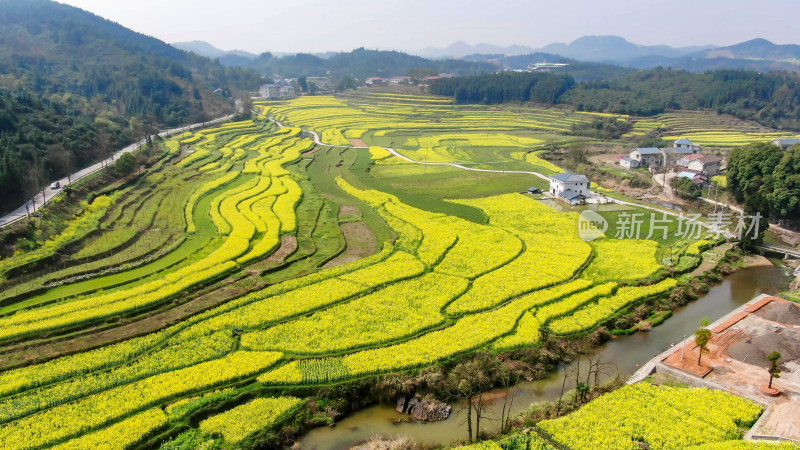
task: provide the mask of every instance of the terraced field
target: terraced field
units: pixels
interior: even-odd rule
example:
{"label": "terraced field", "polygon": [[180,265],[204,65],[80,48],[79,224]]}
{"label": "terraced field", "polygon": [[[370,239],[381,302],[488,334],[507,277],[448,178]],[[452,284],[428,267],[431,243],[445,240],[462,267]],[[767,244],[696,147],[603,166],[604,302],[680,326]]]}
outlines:
{"label": "terraced field", "polygon": [[657,386],[643,382],[625,387],[595,399],[577,411],[561,418],[541,421],[531,433],[509,436],[498,442],[486,442],[460,448],[469,449],[554,449],[559,448],[582,449],[639,449],[644,445],[652,449],[671,449],[675,448],[694,449],[786,449],[797,448],[796,444],[788,442],[783,443],[743,441],[741,427],[750,427],[764,410],[761,405],[723,391],[700,388]]}
{"label": "terraced field", "polygon": [[[524,148],[529,156],[536,147],[577,140],[569,135],[573,125],[582,124],[609,117],[633,122],[633,130],[622,137],[631,138],[656,130],[667,140],[687,138],[703,146],[724,148],[782,138],[799,137],[796,133],[775,130],[730,116],[706,111],[676,111],[652,117],[633,117],[624,115],[586,112],[570,112],[565,110],[507,107],[456,106],[448,99],[431,96],[379,93],[353,93],[330,97],[309,97],[295,100],[288,104],[270,102],[261,104],[264,114],[297,126],[316,130],[327,137],[326,143],[346,145],[349,139],[362,139],[369,144],[403,149],[415,155],[417,160],[490,162],[499,159],[521,159],[508,154],[514,150]],[[485,148],[481,133],[486,132],[509,134],[496,141],[492,152]]]}
{"label": "terraced field", "polygon": [[[0,319],[0,440],[7,448],[131,448],[156,445],[168,438],[191,435],[202,441],[239,445],[274,427],[304,405],[304,389],[396,371],[414,370],[480,349],[506,351],[538,344],[542,331],[562,336],[585,333],[645,299],[668,292],[676,281],[663,277],[654,242],[585,242],[578,238],[576,213],[561,213],[523,194],[467,192],[451,200],[397,191],[369,173],[389,157],[379,149],[350,149],[343,142],[350,136],[407,131],[430,125],[424,114],[441,113],[441,156],[501,147],[522,154],[542,141],[523,134],[490,138],[493,131],[557,128],[590,115],[546,112],[525,114],[452,109],[429,100],[423,112],[412,96],[360,108],[326,97],[308,97],[285,104],[263,104],[264,111],[291,126],[280,128],[263,119],[228,124],[169,141],[158,165],[123,189],[98,198],[61,234],[39,250],[0,261],[4,278]],[[621,272],[614,267],[620,252],[635,252],[639,263]],[[315,146],[300,127],[316,130],[339,147]],[[547,168],[543,162],[524,156],[519,162]],[[393,117],[385,123],[380,113],[384,105]],[[457,134],[466,127],[480,133]]]}
{"label": "terraced field", "polygon": [[636,118],[634,125],[634,130],[626,136],[642,135],[649,131],[658,129],[662,130],[664,139],[671,141],[682,138],[686,138],[703,146],[726,148],[739,146],[754,142],[771,141],[778,138],[795,138],[799,136],[795,133],[778,131],[766,128],[754,122],[743,121],[732,116],[714,114],[710,112],[678,111],[679,112],[661,114],[652,118]]}

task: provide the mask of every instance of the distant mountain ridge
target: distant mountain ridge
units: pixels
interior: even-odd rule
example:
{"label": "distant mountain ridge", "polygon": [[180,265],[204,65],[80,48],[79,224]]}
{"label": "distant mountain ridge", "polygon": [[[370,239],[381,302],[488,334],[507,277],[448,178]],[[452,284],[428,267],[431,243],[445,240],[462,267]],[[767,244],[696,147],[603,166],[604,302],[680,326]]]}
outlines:
{"label": "distant mountain ridge", "polygon": [[564,43],[554,43],[538,49],[522,45],[500,46],[482,43],[473,46],[462,41],[458,41],[445,48],[428,47],[414,53],[426,57],[445,57],[462,58],[469,55],[480,54],[502,54],[506,56],[515,56],[539,52],[559,55],[565,57],[584,61],[607,62],[613,62],[617,63],[634,58],[657,55],[671,57],[676,57],[712,48],[714,46],[696,46],[676,48],[665,45],[647,46],[632,43],[619,36],[584,36],[568,44]]}
{"label": "distant mountain ridge", "polygon": [[757,38],[734,45],[706,50],[700,53],[707,58],[757,59],[778,61],[783,60],[800,60],[800,45],[793,44],[783,45],[775,44],[763,38]]}
{"label": "distant mountain ridge", "polygon": [[780,71],[800,72],[800,45],[779,45],[762,38],[757,38],[734,45],[703,50],[680,57],[673,57],[651,56],[632,59],[621,64],[630,67],[648,69],[660,66],[686,70],[694,72],[703,72],[709,70],[741,69],[761,72]]}
{"label": "distant mountain ridge", "polygon": [[[300,53],[284,52],[265,52],[258,54],[241,50],[235,50],[225,51],[205,41],[197,41],[179,42],[170,43],[170,45],[181,50],[192,52],[198,55],[214,59],[219,59],[221,64],[229,67],[238,66],[249,66],[248,61],[252,61],[260,57],[267,57],[265,58],[293,56]],[[309,54],[322,59],[329,59],[341,52],[337,52],[329,51],[327,52],[313,53]]]}
{"label": "distant mountain ridge", "polygon": [[677,57],[683,56],[712,48],[714,46],[696,46],[675,48],[667,45],[659,45],[649,46],[632,43],[619,36],[584,36],[568,44],[556,43],[545,46],[540,51],[547,53],[552,53],[571,58],[585,61],[608,62],[618,63],[637,58],[650,56]]}
{"label": "distant mountain ridge", "polygon": [[211,58],[217,58],[225,54],[226,52],[213,46],[209,42],[194,40],[196,41],[171,43],[172,46],[185,51],[189,51],[204,56]]}
{"label": "distant mountain ridge", "polygon": [[482,43],[471,45],[463,41],[458,41],[445,48],[427,47],[413,53],[417,55],[428,58],[462,58],[469,55],[476,54],[502,54],[506,56],[512,56],[530,53],[535,51],[533,48],[521,45],[499,46],[490,44]]}
{"label": "distant mountain ridge", "polygon": [[[553,43],[538,49],[523,45],[500,46],[486,43],[470,44],[460,40],[444,48],[427,47],[411,54],[429,60],[442,60],[453,59],[471,63],[493,63],[497,69],[524,69],[529,63],[545,61],[556,62],[560,58],[568,58],[573,65],[577,62],[597,63],[631,69],[650,69],[660,66],[699,72],[711,70],[740,69],[758,71],[800,71],[800,44],[777,45],[765,39],[757,38],[730,46],[720,47],[709,45],[678,47],[666,45],[640,45],[615,35],[592,35],[579,38],[569,43]],[[270,71],[322,76],[334,65],[333,74],[346,75],[347,58],[341,58],[349,52],[293,53],[266,52],[260,55],[236,50],[224,51],[204,41],[172,43],[174,47],[219,60],[225,66],[251,67],[266,74]],[[369,72],[364,65],[351,68],[350,75],[364,75]],[[614,72],[605,67],[600,78],[609,75],[613,78],[624,72]],[[593,79],[588,65],[578,79]],[[430,63],[423,63],[421,67],[432,67]],[[337,63],[330,64],[319,60],[329,60]],[[399,70],[396,64],[390,71]],[[378,67],[382,74],[386,67]],[[404,53],[394,52],[396,57]],[[370,76],[381,74],[373,72]]]}
{"label": "distant mountain ridge", "polygon": [[437,55],[453,54],[470,61],[499,61],[510,68],[520,69],[519,64],[507,64],[517,56],[548,55],[555,55],[577,61],[604,63],[639,69],[649,69],[661,66],[699,72],[710,70],[739,69],[759,71],[800,71],[800,45],[791,44],[779,45],[762,38],[757,38],[733,45],[721,47],[711,45],[679,47],[673,47],[666,45],[641,45],[630,42],[620,36],[585,36],[568,43],[554,43],[538,49],[522,46],[501,47],[484,44],[473,46],[460,41],[442,49],[430,47],[419,51],[418,54]]}
{"label": "distant mountain ridge", "polygon": [[172,46],[185,51],[193,52],[199,55],[214,59],[228,56],[239,57],[249,59],[254,59],[259,56],[256,54],[240,50],[225,51],[218,48],[207,42],[196,40],[195,41],[170,43]]}

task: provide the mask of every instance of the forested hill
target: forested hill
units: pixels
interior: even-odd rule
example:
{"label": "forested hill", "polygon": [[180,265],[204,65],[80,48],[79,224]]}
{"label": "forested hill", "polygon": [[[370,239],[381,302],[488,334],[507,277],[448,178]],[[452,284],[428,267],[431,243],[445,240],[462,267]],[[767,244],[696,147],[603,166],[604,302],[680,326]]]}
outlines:
{"label": "forested hill", "polygon": [[395,51],[369,50],[361,48],[348,52],[343,52],[326,59],[309,54],[299,54],[277,58],[267,52],[252,60],[241,63],[262,73],[269,74],[275,73],[288,77],[311,76],[332,76],[336,78],[353,77],[361,80],[370,77],[407,76],[412,69],[424,68],[430,69],[432,73],[454,73],[458,75],[470,75],[495,72],[497,68],[494,64],[482,62],[473,62],[453,59],[431,60]]}
{"label": "forested hill", "polygon": [[0,212],[18,206],[29,193],[25,192],[35,162],[43,160],[44,179],[64,175],[68,165],[77,168],[99,158],[105,149],[117,148],[133,140],[146,120],[165,127],[200,120],[232,111],[232,105],[225,97],[212,93],[214,89],[221,88],[226,96],[257,87],[261,77],[251,69],[227,68],[209,59],[179,50],[161,41],[132,31],[80,9],[46,0],[0,0],[0,190],[5,194],[0,199]]}
{"label": "forested hill", "polygon": [[575,83],[571,76],[536,73],[507,73],[436,80],[431,86],[431,93],[452,96],[460,103],[499,103],[513,101],[532,101],[542,103],[570,105],[580,110],[638,115],[656,115],[675,108],[695,110],[708,109],[756,121],[766,126],[784,129],[800,130],[800,75],[792,73],[761,73],[737,70],[725,70],[694,74],[684,71],[659,68],[638,72],[609,81]]}

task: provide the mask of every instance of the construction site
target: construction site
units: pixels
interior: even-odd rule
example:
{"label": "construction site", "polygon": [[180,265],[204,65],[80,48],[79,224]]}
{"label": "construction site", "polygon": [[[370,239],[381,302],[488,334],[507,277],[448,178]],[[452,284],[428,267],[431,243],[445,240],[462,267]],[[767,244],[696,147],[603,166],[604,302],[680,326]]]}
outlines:
{"label": "construction site", "polygon": [[[747,434],[746,439],[800,442],[800,417],[797,413],[800,409],[800,305],[774,296],[760,295],[708,326],[711,336],[703,353],[693,337],[686,339],[654,358],[639,371],[631,381],[636,381],[652,374],[664,374],[673,376],[690,385],[724,390],[750,399],[765,406],[765,412]],[[770,386],[770,362],[767,358],[772,352],[779,352],[781,356],[778,362],[780,374],[773,378]]]}

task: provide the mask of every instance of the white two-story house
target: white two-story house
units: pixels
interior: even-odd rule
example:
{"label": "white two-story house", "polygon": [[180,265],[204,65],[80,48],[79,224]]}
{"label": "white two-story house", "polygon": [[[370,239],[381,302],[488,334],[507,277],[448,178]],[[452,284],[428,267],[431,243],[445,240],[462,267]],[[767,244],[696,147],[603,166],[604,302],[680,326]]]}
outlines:
{"label": "white two-story house", "polygon": [[564,172],[550,177],[550,193],[562,200],[572,204],[581,204],[585,202],[587,196],[591,194],[590,187],[590,183],[587,177],[581,174],[573,174],[569,172]]}
{"label": "white two-story house", "polygon": [[673,141],[673,148],[680,149],[687,149],[691,151],[692,154],[700,152],[700,145],[695,143],[688,139],[684,138]]}

